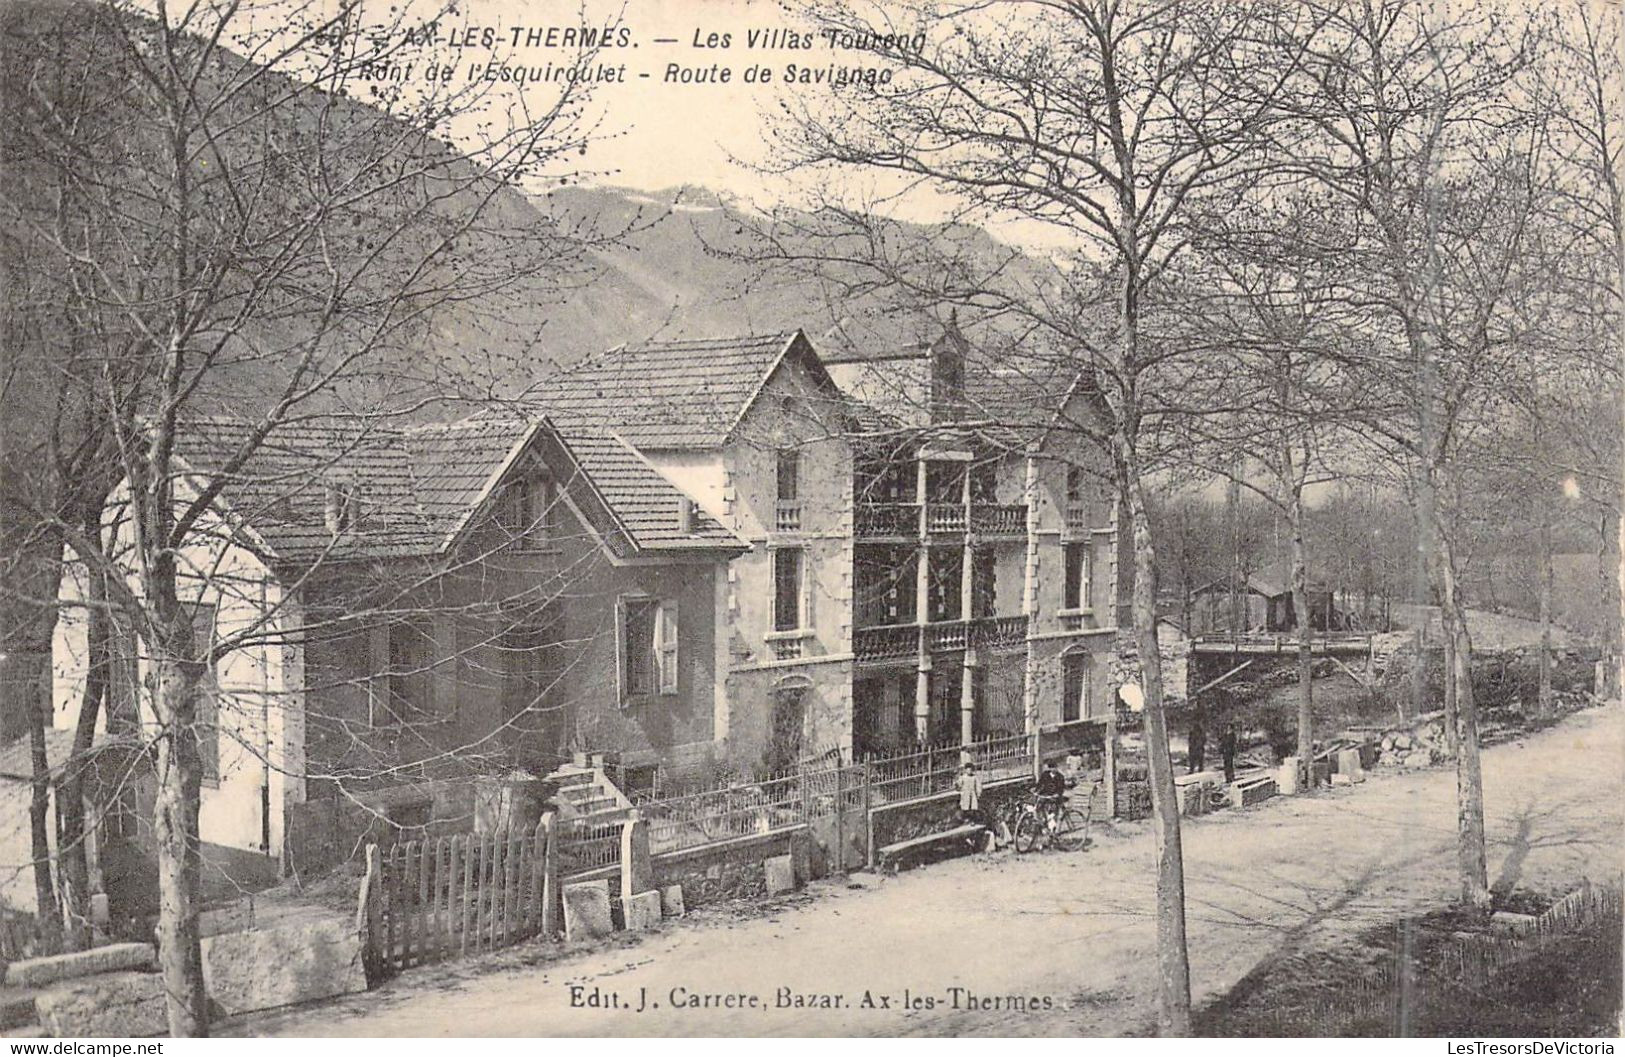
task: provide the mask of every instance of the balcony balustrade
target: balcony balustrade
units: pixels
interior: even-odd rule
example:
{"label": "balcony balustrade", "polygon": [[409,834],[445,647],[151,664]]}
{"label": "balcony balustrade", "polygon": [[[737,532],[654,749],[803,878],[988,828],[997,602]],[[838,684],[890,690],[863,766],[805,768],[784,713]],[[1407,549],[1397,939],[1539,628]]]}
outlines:
{"label": "balcony balustrade", "polygon": [[1088,530],[1089,524],[1087,505],[1081,502],[1068,503],[1065,512],[1065,525],[1070,530],[1079,531]]}
{"label": "balcony balustrade", "polygon": [[963,532],[966,527],[966,511],[963,504],[952,504],[932,503],[927,506],[926,516],[928,533]]}
{"label": "balcony balustrade", "polygon": [[794,532],[801,530],[802,518],[802,503],[798,500],[778,500],[776,504],[774,528],[779,532]]}
{"label": "balcony balustrade", "polygon": [[931,652],[962,650],[966,648],[970,640],[971,622],[960,620],[934,622],[927,627],[927,647]]}
{"label": "balcony balustrade", "polygon": [[856,660],[860,662],[882,661],[916,656],[919,648],[919,633],[916,624],[857,628],[853,633],[853,649]]}
{"label": "balcony balustrade", "polygon": [[1026,531],[1027,507],[1019,504],[974,504],[971,508],[971,525],[973,533],[986,537],[1023,537]]}
{"label": "balcony balustrade", "polygon": [[973,641],[978,648],[999,649],[1007,649],[1025,645],[1028,631],[1027,618],[1021,615],[978,618],[974,623]]}
{"label": "balcony balustrade", "polygon": [[854,531],[857,538],[917,538],[919,530],[919,508],[918,504],[894,503],[857,503],[854,512]]}

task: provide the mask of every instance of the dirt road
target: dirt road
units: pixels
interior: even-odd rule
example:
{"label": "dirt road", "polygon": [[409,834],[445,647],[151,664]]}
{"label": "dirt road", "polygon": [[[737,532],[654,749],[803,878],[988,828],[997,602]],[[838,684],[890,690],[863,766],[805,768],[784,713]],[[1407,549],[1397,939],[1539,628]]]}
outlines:
{"label": "dirt road", "polygon": [[[642,941],[541,961],[534,946],[485,961],[409,972],[381,990],[333,1004],[268,1015],[226,1026],[232,1033],[302,1035],[1105,1035],[1144,1032],[1154,1017],[1153,847],[1148,827],[1122,824],[1086,853],[960,859],[886,879],[859,876],[857,887],[829,883],[795,905],[748,921],[717,914],[672,925]],[[1188,822],[1184,829],[1193,992],[1198,1003],[1225,990],[1262,959],[1316,929],[1358,930],[1407,910],[1443,903],[1454,891],[1454,773],[1451,769],[1376,776],[1365,783]],[[1618,706],[1583,713],[1534,738],[1489,749],[1484,760],[1492,883],[1564,891],[1580,879],[1616,876],[1621,864],[1623,725]]]}

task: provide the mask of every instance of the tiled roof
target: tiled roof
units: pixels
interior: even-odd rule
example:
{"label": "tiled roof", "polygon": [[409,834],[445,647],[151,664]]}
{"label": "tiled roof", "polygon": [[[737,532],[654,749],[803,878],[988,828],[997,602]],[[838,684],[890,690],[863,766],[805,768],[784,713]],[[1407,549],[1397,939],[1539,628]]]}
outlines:
{"label": "tiled roof", "polygon": [[590,424],[614,429],[629,443],[641,449],[670,450],[712,449],[723,445],[736,422],[799,332],[792,331],[766,335],[625,345],[591,358],[547,380],[542,400],[548,415],[566,429]]}
{"label": "tiled roof", "polygon": [[741,540],[704,511],[695,506],[691,533],[680,533],[677,515],[678,503],[687,497],[627,442],[607,431],[580,428],[563,434],[565,442],[605,501],[641,549],[689,549],[699,546],[744,546]]}
{"label": "tiled roof", "polygon": [[[350,420],[301,421],[278,426],[238,471],[226,475],[221,497],[225,505],[260,539],[271,556],[296,563],[437,555],[453,544],[486,501],[503,474],[538,430],[553,432],[547,421],[505,415],[402,428]],[[683,493],[622,443],[593,427],[577,424],[566,446],[590,482],[585,494],[608,506],[606,513],[635,548],[731,548],[745,545],[712,518],[696,516],[693,535],[678,534],[677,508]],[[250,436],[250,422],[212,418],[183,422],[177,430],[176,450],[189,468],[211,479],[219,476]],[[328,524],[328,493],[334,486],[353,491],[362,511],[356,527],[334,536]],[[621,540],[605,540],[619,550]]]}
{"label": "tiled roof", "polygon": [[[224,477],[222,500],[277,556],[292,561],[421,555],[436,552],[451,526],[430,519],[418,501],[404,430],[358,419],[322,419],[283,423],[272,431],[241,468],[228,474],[225,468],[251,436],[252,423],[243,420],[213,418],[187,420],[176,427],[176,454],[209,481]],[[333,535],[326,526],[329,487],[354,489],[361,506],[361,531]]]}

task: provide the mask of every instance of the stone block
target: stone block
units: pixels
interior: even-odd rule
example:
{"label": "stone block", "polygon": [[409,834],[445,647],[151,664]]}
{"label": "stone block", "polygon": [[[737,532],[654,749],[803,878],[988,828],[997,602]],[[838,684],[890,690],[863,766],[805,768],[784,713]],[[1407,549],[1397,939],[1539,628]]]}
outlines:
{"label": "stone block", "polygon": [[201,942],[204,984],[213,1005],[220,1013],[231,1015],[367,990],[361,939],[353,923],[332,919],[297,923],[205,937]]}
{"label": "stone block", "polygon": [[1358,749],[1348,749],[1337,752],[1337,772],[1348,776],[1351,782],[1359,782],[1364,780],[1363,767]]}
{"label": "stone block", "polygon": [[663,916],[678,918],[683,917],[686,912],[683,889],[681,885],[672,885],[661,888],[659,892]]}
{"label": "stone block", "polygon": [[563,885],[562,890],[565,934],[568,941],[606,937],[613,932],[610,908],[609,887],[606,879]]}
{"label": "stone block", "polygon": [[1352,786],[1354,783],[1352,777],[1345,773],[1335,773],[1330,776],[1330,784],[1333,786]]}
{"label": "stone block", "polygon": [[141,943],[120,943],[83,951],[13,962],[6,968],[5,983],[14,987],[40,987],[62,980],[121,970],[150,968],[155,964],[155,950],[152,945]]}
{"label": "stone block", "polygon": [[622,904],[625,927],[626,931],[641,931],[653,928],[660,923],[662,912],[661,892],[654,890],[622,898]]}
{"label": "stone block", "polygon": [[1277,772],[1277,785],[1280,795],[1294,795],[1298,792],[1299,778],[1299,758],[1295,756],[1289,756],[1282,760]]}
{"label": "stone block", "polygon": [[158,974],[127,971],[112,971],[59,982],[35,996],[35,1005],[40,1025],[48,1035],[59,1037],[143,1037],[165,1034],[168,1030],[166,1003],[161,978]]}
{"label": "stone block", "polygon": [[218,908],[204,911],[199,914],[199,925],[200,935],[205,938],[223,934],[244,931],[253,927],[254,911],[252,899],[242,899]]}
{"label": "stone block", "polygon": [[790,853],[765,859],[764,866],[766,877],[766,889],[769,896],[782,894],[796,890],[796,881],[794,858]]}

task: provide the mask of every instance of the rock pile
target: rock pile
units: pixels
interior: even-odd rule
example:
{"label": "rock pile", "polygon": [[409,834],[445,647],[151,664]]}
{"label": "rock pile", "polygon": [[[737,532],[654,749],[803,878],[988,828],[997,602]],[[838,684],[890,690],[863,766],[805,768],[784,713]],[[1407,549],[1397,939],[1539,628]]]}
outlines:
{"label": "rock pile", "polygon": [[1382,737],[1379,745],[1380,751],[1376,764],[1380,767],[1426,767],[1442,762],[1450,756],[1442,716],[1435,718],[1423,718],[1412,727],[1387,731]]}

